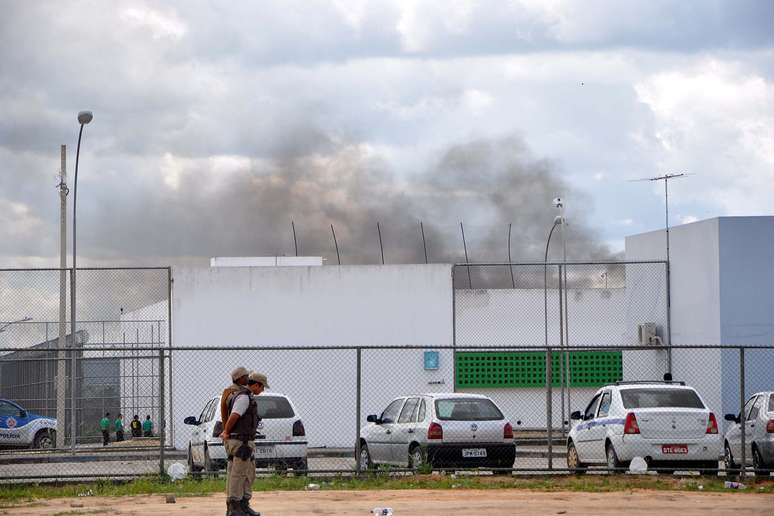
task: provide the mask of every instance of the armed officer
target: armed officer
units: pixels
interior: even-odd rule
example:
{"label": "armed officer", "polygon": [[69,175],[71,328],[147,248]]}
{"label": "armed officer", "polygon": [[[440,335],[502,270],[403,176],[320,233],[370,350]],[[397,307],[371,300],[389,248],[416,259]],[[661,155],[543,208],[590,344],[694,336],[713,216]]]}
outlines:
{"label": "armed officer", "polygon": [[225,404],[229,415],[224,421],[224,430],[220,436],[223,441],[228,460],[226,491],[227,497],[227,516],[261,516],[258,512],[252,510],[249,505],[249,501],[252,495],[252,485],[255,479],[255,470],[254,455],[256,432],[258,417],[257,406],[251,391],[246,385],[249,373],[243,366],[233,370],[231,376],[234,383],[231,387]]}

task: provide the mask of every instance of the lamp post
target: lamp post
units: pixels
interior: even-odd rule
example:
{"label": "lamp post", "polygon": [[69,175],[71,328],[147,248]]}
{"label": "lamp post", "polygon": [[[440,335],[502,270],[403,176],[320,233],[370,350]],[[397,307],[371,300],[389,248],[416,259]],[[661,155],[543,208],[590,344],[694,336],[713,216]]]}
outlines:
{"label": "lamp post", "polygon": [[76,348],[77,344],[76,331],[76,274],[77,268],[76,255],[76,246],[77,242],[76,235],[77,195],[77,187],[79,164],[79,157],[82,134],[84,126],[92,121],[93,115],[91,111],[82,111],[78,113],[77,119],[80,125],[76,154],[75,171],[73,187],[73,226],[72,245],[73,249],[72,256],[71,301],[71,412],[71,447],[75,452],[76,438],[77,412],[76,407],[76,391],[77,359]]}
{"label": "lamp post", "polygon": [[547,309],[548,305],[547,300],[547,266],[548,252],[551,238],[556,227],[564,223],[562,216],[556,216],[548,235],[546,245],[544,257],[544,309],[545,331],[546,363],[546,382],[547,392],[546,397],[547,411],[547,429],[548,451],[548,468],[552,469],[552,422],[553,418],[552,411],[552,381],[550,371],[552,358],[548,352],[548,320]]}
{"label": "lamp post", "polygon": [[20,323],[27,322],[32,320],[32,317],[28,316],[18,320],[12,321],[7,322],[0,326],[0,333],[4,331],[8,327],[14,324]]}
{"label": "lamp post", "polygon": [[559,290],[560,326],[560,347],[566,348],[561,353],[560,362],[564,366],[560,370],[561,399],[562,409],[561,415],[562,423],[562,430],[563,436],[566,436],[565,414],[565,392],[566,396],[567,413],[571,412],[570,391],[570,358],[567,349],[569,345],[567,273],[566,252],[566,240],[565,235],[566,219],[564,213],[564,201],[560,196],[553,199],[553,206],[559,210],[559,216],[561,219],[561,225],[560,232],[562,251],[562,264],[560,268],[560,275],[559,280],[560,286]]}

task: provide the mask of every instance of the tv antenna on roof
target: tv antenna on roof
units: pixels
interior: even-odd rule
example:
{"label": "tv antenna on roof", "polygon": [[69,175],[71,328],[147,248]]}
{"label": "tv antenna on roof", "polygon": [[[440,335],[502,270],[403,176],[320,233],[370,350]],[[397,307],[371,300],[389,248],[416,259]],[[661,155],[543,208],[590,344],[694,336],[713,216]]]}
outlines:
{"label": "tv antenna on roof", "polygon": [[664,181],[665,195],[665,222],[666,244],[666,254],[667,266],[669,266],[670,260],[669,218],[669,209],[668,186],[669,180],[687,176],[694,174],[679,172],[681,173],[668,173],[660,176],[654,177],[631,180],[631,182],[637,182],[646,181],[651,182],[660,181]]}
{"label": "tv antenna on roof", "polygon": [[671,280],[670,261],[669,215],[668,183],[670,179],[675,179],[694,174],[679,172],[677,173],[667,173],[663,175],[654,177],[629,180],[633,182],[649,181],[647,182],[664,181],[665,193],[665,223],[666,245],[666,272],[667,294],[667,342],[669,346],[667,350],[667,373],[671,375],[672,368],[671,345],[671,297],[670,280]]}

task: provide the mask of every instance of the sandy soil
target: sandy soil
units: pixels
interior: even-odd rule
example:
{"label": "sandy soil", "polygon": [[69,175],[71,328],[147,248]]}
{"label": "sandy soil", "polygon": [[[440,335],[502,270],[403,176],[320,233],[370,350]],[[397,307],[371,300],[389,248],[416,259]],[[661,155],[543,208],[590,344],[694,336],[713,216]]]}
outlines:
{"label": "sandy soil", "polygon": [[[266,516],[311,515],[367,516],[374,507],[381,506],[392,507],[395,516],[444,515],[480,515],[493,516],[539,514],[550,515],[598,515],[679,514],[683,516],[704,516],[708,514],[774,515],[774,495],[747,493],[698,493],[655,491],[641,491],[608,493],[546,492],[502,489],[498,490],[431,490],[278,492],[258,493],[252,505]],[[77,514],[143,515],[182,514],[225,515],[225,499],[223,493],[204,497],[178,498],[175,504],[167,504],[164,496],[57,499],[38,502],[28,505],[0,510],[0,514],[26,515]]]}

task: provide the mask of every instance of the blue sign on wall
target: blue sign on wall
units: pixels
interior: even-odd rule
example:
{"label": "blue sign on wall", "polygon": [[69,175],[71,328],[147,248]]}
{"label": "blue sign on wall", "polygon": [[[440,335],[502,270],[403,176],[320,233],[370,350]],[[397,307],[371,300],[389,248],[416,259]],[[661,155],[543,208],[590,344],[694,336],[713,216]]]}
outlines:
{"label": "blue sign on wall", "polygon": [[424,370],[435,370],[439,369],[439,352],[435,351],[424,351]]}

